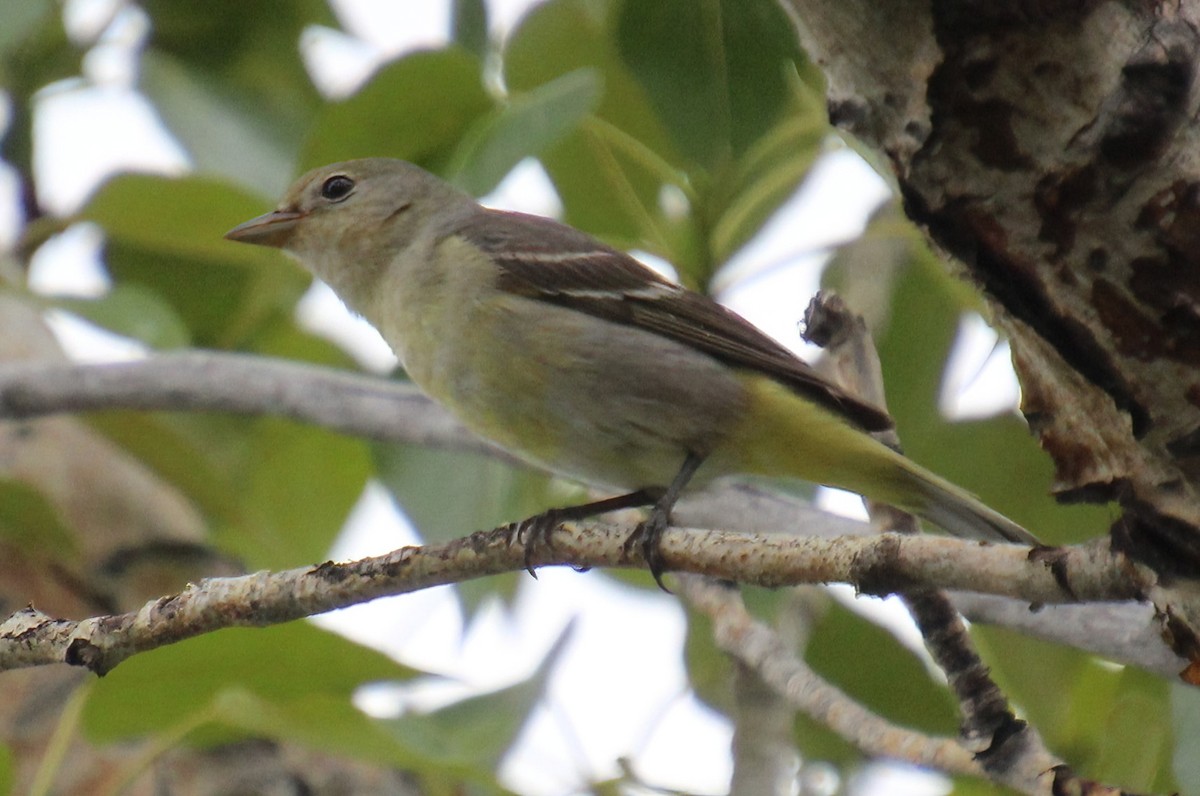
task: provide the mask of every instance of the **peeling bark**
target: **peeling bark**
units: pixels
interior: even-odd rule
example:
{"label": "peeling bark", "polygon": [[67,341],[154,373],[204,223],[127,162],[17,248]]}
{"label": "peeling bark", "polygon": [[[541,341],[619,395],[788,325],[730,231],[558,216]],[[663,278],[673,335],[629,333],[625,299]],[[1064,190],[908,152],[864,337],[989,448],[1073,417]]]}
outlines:
{"label": "peeling bark", "polygon": [[1121,529],[1132,553],[1194,572],[1200,567],[1200,175],[1200,89],[1195,78],[1200,44],[1200,4],[1193,2],[949,2],[941,0],[878,4],[856,0],[837,4],[789,0],[807,50],[828,74],[830,114],[835,123],[886,155],[896,174],[908,215],[984,289],[1011,344],[1023,392],[1023,412],[1057,467],[1056,494],[1063,500],[1119,500],[1126,513]]}

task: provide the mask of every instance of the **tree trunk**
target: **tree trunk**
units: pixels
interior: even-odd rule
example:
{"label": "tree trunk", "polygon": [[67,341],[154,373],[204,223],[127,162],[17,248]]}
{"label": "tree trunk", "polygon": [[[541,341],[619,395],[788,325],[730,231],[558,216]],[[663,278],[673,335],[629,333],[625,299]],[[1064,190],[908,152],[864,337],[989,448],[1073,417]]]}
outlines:
{"label": "tree trunk", "polygon": [[1200,503],[1195,499],[1200,461],[1200,129],[1192,123],[1200,97],[1195,86],[1198,3],[1046,2],[823,2],[790,0],[805,46],[829,77],[829,113],[836,124],[886,155],[899,182],[907,213],[984,288],[1009,339],[1023,392],[1022,411],[1057,467],[1056,493],[1062,500],[1119,501],[1125,513],[1117,527],[1139,557],[1194,573],[1200,562]]}

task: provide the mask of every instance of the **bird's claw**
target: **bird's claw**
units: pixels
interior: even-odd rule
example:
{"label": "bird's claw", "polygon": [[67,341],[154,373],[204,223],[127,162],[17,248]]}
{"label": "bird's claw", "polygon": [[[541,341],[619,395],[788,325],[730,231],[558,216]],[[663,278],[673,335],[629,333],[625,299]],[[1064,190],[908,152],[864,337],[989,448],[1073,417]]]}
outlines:
{"label": "bird's claw", "polygon": [[553,551],[552,533],[563,519],[559,510],[551,509],[542,513],[508,525],[506,529],[508,536],[506,541],[509,546],[515,543],[522,544],[524,549],[524,567],[533,578],[538,579],[534,564],[534,557],[539,545],[544,545],[548,551]]}
{"label": "bird's claw", "polygon": [[662,579],[666,566],[660,547],[662,533],[669,527],[670,519],[667,512],[655,506],[645,520],[639,524],[623,544],[623,552],[628,556],[637,545],[658,587],[668,593],[673,593],[665,585]]}

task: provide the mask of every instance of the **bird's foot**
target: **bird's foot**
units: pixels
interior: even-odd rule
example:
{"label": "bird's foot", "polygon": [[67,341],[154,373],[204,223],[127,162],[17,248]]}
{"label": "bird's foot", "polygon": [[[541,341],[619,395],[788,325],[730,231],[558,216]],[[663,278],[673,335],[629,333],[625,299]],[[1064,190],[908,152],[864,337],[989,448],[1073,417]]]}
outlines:
{"label": "bird's foot", "polygon": [[[550,535],[564,522],[580,520],[612,511],[648,505],[654,502],[656,496],[646,489],[577,506],[551,509],[518,522],[506,526],[507,544],[519,543],[524,545],[524,561],[526,570],[535,578],[534,557],[540,545],[545,545],[545,550],[552,551],[554,546]],[[660,510],[664,518],[659,522],[664,529],[668,523],[667,519],[669,508],[656,505],[651,514],[651,520]],[[589,567],[574,567],[578,571],[586,571]],[[660,533],[661,529],[654,534],[654,541]]]}
{"label": "bird's foot", "polygon": [[525,568],[532,577],[538,578],[534,565],[534,557],[540,545],[544,545],[547,551],[553,551],[552,533],[566,517],[561,509],[551,509],[517,522],[510,523],[506,528],[508,545],[523,544]]}
{"label": "bird's foot", "polygon": [[664,584],[662,576],[666,569],[666,563],[663,557],[660,546],[662,533],[670,526],[669,509],[656,503],[651,509],[648,517],[638,525],[634,531],[626,540],[623,546],[626,555],[632,552],[635,546],[640,546],[640,551],[657,585],[665,592],[672,593]]}

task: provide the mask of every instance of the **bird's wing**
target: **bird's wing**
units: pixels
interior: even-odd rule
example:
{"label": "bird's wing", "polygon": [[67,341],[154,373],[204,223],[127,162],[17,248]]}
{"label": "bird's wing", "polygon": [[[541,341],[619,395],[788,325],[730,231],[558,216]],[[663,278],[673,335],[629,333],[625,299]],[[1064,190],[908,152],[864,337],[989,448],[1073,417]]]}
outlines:
{"label": "bird's wing", "polygon": [[499,287],[504,291],[571,308],[596,317],[650,331],[689,346],[730,365],[760,372],[870,432],[893,428],[889,414],[835,386],[798,357],[737,314],[705,296],[673,284],[631,257],[602,244],[588,235],[556,221],[537,216],[490,210],[465,217],[445,233],[461,235],[488,254],[501,269]]}

